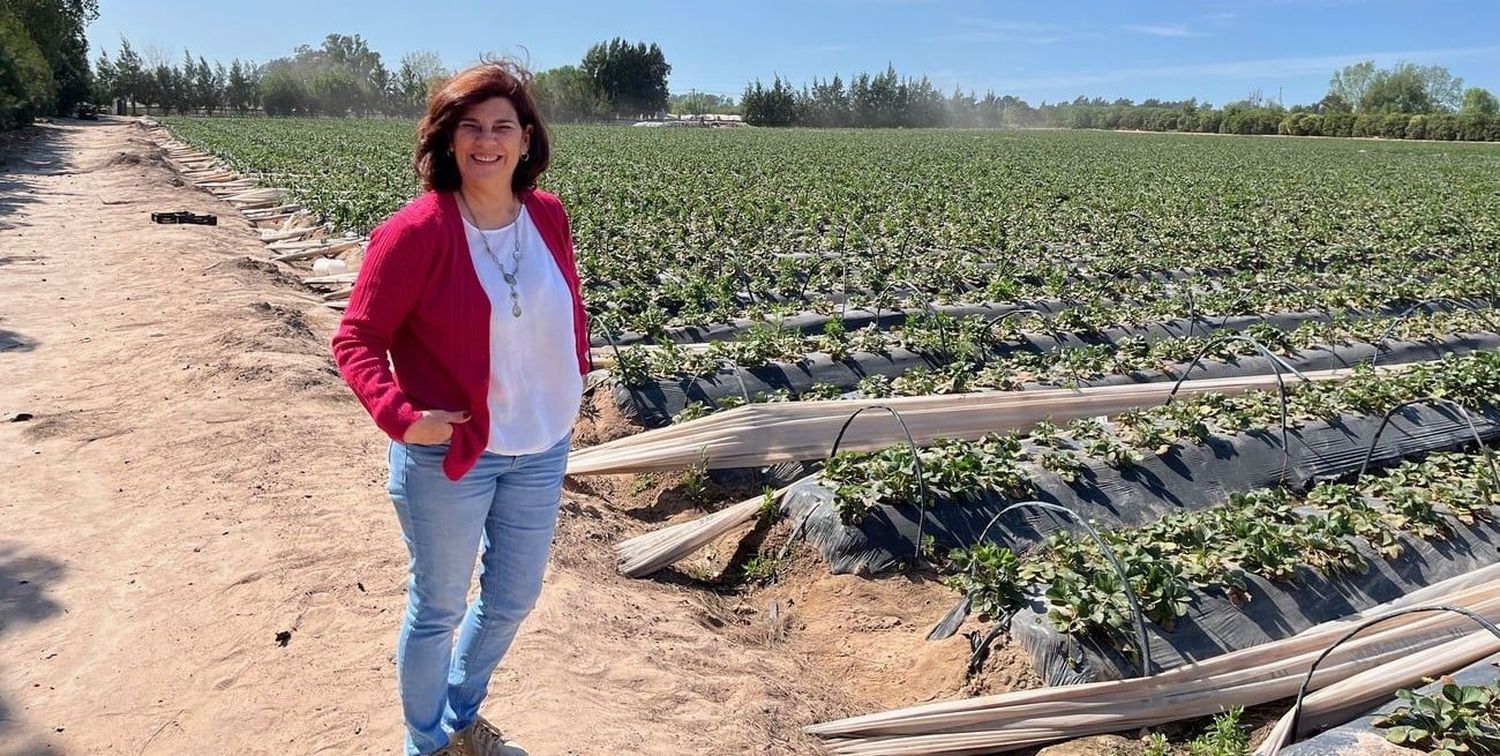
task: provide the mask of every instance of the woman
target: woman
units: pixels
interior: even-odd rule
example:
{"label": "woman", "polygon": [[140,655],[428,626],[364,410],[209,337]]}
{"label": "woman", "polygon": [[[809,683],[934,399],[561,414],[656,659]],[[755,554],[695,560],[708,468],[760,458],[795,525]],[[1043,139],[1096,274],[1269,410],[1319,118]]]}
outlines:
{"label": "woman", "polygon": [[[587,326],[567,217],[557,198],[534,187],[549,163],[549,140],[521,68],[506,62],[486,62],[461,72],[433,95],[419,130],[414,163],[426,192],[375,229],[332,350],[342,374],[381,430],[391,437],[389,490],[410,556],[407,609],[398,639],[397,672],[407,731],[406,754],[518,754],[478,712],[492,673],[538,597],[552,539],[573,424],[581,401],[582,377],[589,367]],[[479,597],[465,607],[476,554],[482,550]]]}

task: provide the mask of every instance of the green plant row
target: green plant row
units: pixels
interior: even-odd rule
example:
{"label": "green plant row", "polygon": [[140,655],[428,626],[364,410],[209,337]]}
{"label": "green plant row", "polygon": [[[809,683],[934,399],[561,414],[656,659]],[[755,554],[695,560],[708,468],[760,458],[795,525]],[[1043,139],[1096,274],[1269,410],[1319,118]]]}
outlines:
{"label": "green plant row", "polygon": [[[929,357],[939,368],[923,366],[893,379],[873,374],[857,388],[864,396],[918,396],[986,390],[1015,390],[1030,382],[1069,387],[1088,380],[1138,371],[1159,371],[1191,360],[1206,349],[1205,360],[1230,360],[1258,353],[1252,345],[1224,339],[1222,335],[1191,336],[1154,342],[1140,336],[1115,342],[1039,353],[1020,351],[995,358],[995,347],[1019,339],[1023,332],[1046,333],[1063,325],[1029,315],[994,323],[986,318],[920,314],[896,329],[878,330],[873,327],[846,332],[836,319],[817,336],[757,324],[736,341],[711,342],[701,351],[662,341],[656,348],[624,347],[612,375],[624,386],[641,386],[658,381],[714,375],[723,365],[757,368],[775,363],[802,363],[811,354],[825,354],[836,361],[866,353],[881,356],[896,346]],[[1398,324],[1394,317],[1370,318],[1336,317],[1330,321],[1311,321],[1289,330],[1259,322],[1243,332],[1283,357],[1313,347],[1380,341],[1389,329],[1393,339],[1435,339],[1450,335],[1500,329],[1500,315],[1495,311],[1458,311],[1415,314]],[[838,386],[814,386],[804,398],[829,399],[848,389]],[[1107,327],[1087,322],[1076,332],[1092,336]]]}
{"label": "green plant row", "polygon": [[[1029,385],[1071,387],[1109,375],[1121,375],[1178,368],[1201,354],[1209,362],[1222,362],[1260,355],[1253,345],[1216,336],[1195,336],[1150,344],[1144,339],[1123,339],[1112,345],[1094,345],[1040,353],[1015,353],[982,362],[956,362],[934,368],[919,366],[892,379],[873,374],[860,380],[854,391],[866,398],[945,395],[970,392],[1013,392]],[[1289,331],[1264,323],[1255,324],[1243,332],[1279,356],[1288,357],[1312,347],[1336,347],[1357,343],[1376,344],[1394,322],[1391,318],[1347,319],[1304,324]],[[1399,323],[1390,338],[1429,342],[1459,333],[1494,332],[1494,312],[1454,311],[1413,317]],[[786,402],[841,398],[847,390],[834,384],[814,384],[805,392],[795,396],[785,390],[752,396],[750,402]],[[672,421],[685,422],[746,403],[742,396],[723,396],[712,406],[692,401]],[[655,380],[636,363],[630,363],[631,382]]]}
{"label": "green plant row", "polygon": [[[1234,395],[1210,393],[1181,398],[1160,406],[1129,411],[1113,417],[1110,427],[1096,418],[1079,419],[1062,428],[1044,421],[1031,429],[1025,445],[1017,434],[995,433],[976,440],[941,439],[918,451],[930,496],[961,501],[978,501],[997,494],[1020,498],[1035,489],[1031,471],[1040,468],[1072,480],[1088,457],[1118,468],[1140,461],[1147,454],[1165,454],[1175,445],[1201,443],[1210,435],[1280,427],[1281,395],[1273,391],[1252,391]],[[1340,415],[1377,415],[1403,401],[1439,396],[1473,409],[1490,405],[1500,394],[1500,351],[1487,351],[1410,366],[1395,372],[1378,372],[1364,364],[1344,380],[1289,384],[1287,394],[1288,423],[1294,426],[1311,419],[1331,419]],[[894,446],[875,452],[844,452],[830,458],[820,476],[834,494],[834,506],[847,522],[855,522],[872,507],[900,505],[911,501],[915,485],[911,449],[906,446]]]}
{"label": "green plant row", "polygon": [[[1391,560],[1403,554],[1402,535],[1430,540],[1447,538],[1456,522],[1471,523],[1492,518],[1493,507],[1500,504],[1485,457],[1480,453],[1437,453],[1399,465],[1355,483],[1319,483],[1301,498],[1279,487],[1232,494],[1226,504],[1206,510],[1172,514],[1147,527],[1103,530],[1099,534],[1121,563],[1147,619],[1168,631],[1190,611],[1195,591],[1224,592],[1236,601],[1248,601],[1245,578],[1250,575],[1282,583],[1294,581],[1299,569],[1312,569],[1324,574],[1358,573],[1368,569],[1354,541],[1362,538]],[[973,609],[985,617],[1000,617],[1042,595],[1048,609],[1048,621],[1061,633],[1104,640],[1123,650],[1130,650],[1131,616],[1116,573],[1094,543],[1060,530],[1049,535],[1034,552],[1023,555],[991,542],[949,552],[949,586],[971,597]]]}
{"label": "green plant row", "polygon": [[[825,292],[862,291],[875,300],[910,283],[933,299],[1063,296],[1084,300],[1113,275],[1184,268],[1227,268],[1277,277],[1294,272],[1366,273],[1373,284],[1419,298],[1430,296],[1410,272],[1420,265],[1461,281],[1478,267],[1461,261],[1500,248],[1500,155],[1464,145],[1286,140],[1248,140],[1087,132],[721,131],[558,126],[552,129],[554,153],[542,187],[559,195],[569,209],[592,312],[615,328],[651,332],[666,324],[700,324],[812,303]],[[340,228],[364,233],[419,192],[410,162],[415,124],[402,120],[170,118],[164,120],[180,137],[227,159],[236,169],[292,190],[302,203]],[[1066,283],[1079,267],[1102,276],[1094,282]],[[798,258],[776,257],[787,252],[832,253]],[[1296,290],[1327,289],[1311,281]]]}
{"label": "green plant row", "polygon": [[[1045,263],[1052,268],[1042,273],[1026,272],[1026,264],[1000,266],[971,260],[955,263],[953,252],[917,251],[907,256],[923,260],[922,274],[913,280],[879,277],[865,282],[871,289],[850,288],[847,280],[828,281],[826,268],[820,277],[816,261],[786,262],[755,273],[707,280],[684,295],[679,277],[663,274],[660,281],[634,286],[627,299],[645,306],[623,312],[611,305],[623,292],[609,288],[599,314],[613,331],[637,331],[655,338],[665,338],[667,328],[682,325],[708,326],[722,321],[727,313],[765,322],[808,313],[831,315],[853,308],[881,312],[922,310],[929,304],[1004,302],[1050,299],[1071,302],[1069,309],[1059,314],[1061,327],[1141,323],[1196,314],[1248,314],[1253,312],[1368,307],[1382,302],[1493,291],[1500,278],[1492,266],[1471,250],[1440,258],[1417,256],[1380,262],[1383,275],[1371,275],[1371,258],[1362,255],[1350,261],[1274,270],[1205,271],[1169,276],[1078,276],[1064,263]],[[847,304],[832,296],[846,291]],[[1185,291],[1195,292],[1194,301],[1182,296]]]}

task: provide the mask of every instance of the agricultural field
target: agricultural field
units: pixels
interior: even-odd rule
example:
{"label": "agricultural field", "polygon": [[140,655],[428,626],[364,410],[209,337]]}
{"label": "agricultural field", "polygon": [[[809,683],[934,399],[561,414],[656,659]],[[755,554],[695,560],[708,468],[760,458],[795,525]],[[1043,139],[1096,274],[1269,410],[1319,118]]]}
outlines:
{"label": "agricultural field", "polygon": [[[1022,668],[1004,688],[1190,674],[1194,662],[1266,661],[1293,639],[1410,595],[1451,598],[1445,587],[1492,568],[1500,537],[1500,476],[1490,455],[1500,428],[1500,150],[1488,145],[1039,131],[734,131],[558,127],[544,185],[569,207],[593,320],[596,372],[570,473],[639,527],[617,546],[622,573],[720,594],[783,600],[848,573],[875,578],[868,589],[905,597],[913,582],[941,587],[952,608],[918,616],[905,653],[972,631],[967,680],[986,680],[985,664]],[[364,234],[417,192],[408,161],[414,124],[400,121],[170,119],[165,124],[177,138],[266,187],[281,187],[330,233]],[[1218,713],[1208,694],[1155,720],[1054,718],[1039,725],[1002,713],[947,725],[914,709],[900,726],[855,719],[809,727],[834,753],[952,753],[1012,748]],[[1368,666],[1422,658],[1454,626],[1435,623],[1427,636],[1395,629]],[[1284,668],[1253,689],[1223,688],[1225,700],[1264,705],[1297,693]],[[957,691],[908,690],[888,703],[904,705]]]}

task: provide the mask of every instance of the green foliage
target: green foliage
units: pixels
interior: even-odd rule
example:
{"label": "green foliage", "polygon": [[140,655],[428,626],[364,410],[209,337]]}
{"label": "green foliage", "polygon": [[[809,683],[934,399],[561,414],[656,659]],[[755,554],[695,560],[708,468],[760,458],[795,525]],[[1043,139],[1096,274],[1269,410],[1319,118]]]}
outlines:
{"label": "green foliage", "polygon": [[1215,717],[1208,731],[1188,744],[1188,756],[1248,756],[1250,753],[1248,728],[1241,723],[1243,707],[1234,707]]}
{"label": "green foliage", "polygon": [[763,585],[774,581],[777,572],[780,567],[780,562],[773,554],[759,553],[746,561],[742,569],[742,574],[746,582],[753,584]]}
{"label": "green foliage", "polygon": [[261,77],[261,107],[266,108],[266,115],[294,115],[314,110],[314,103],[305,83],[285,66],[274,65],[268,67]]}
{"label": "green foliage", "polygon": [[1143,756],[1169,756],[1170,752],[1170,745],[1168,740],[1164,734],[1157,732],[1150,733],[1150,736],[1146,748],[1143,752]]}
{"label": "green foliage", "polygon": [[708,458],[706,449],[701,452],[698,460],[684,472],[681,484],[681,490],[691,502],[700,507],[706,507],[710,504],[708,468],[707,466]]}
{"label": "green foliage", "polygon": [[563,66],[538,73],[533,82],[533,92],[544,118],[550,122],[582,122],[603,120],[609,114],[609,101],[600,84],[582,70],[574,66]]}
{"label": "green foliage", "polygon": [[0,131],[30,124],[35,116],[52,112],[56,101],[56,85],[46,59],[20,19],[7,9],[0,8]]}
{"label": "green foliage", "polygon": [[740,113],[740,109],[735,103],[732,97],[694,91],[686,94],[673,95],[669,97],[669,110],[673,115],[736,114]]}
{"label": "green foliage", "polygon": [[672,68],[658,44],[641,42],[632,44],[619,37],[608,42],[596,44],[589,49],[583,58],[580,67],[587,76],[596,82],[616,114],[627,117],[666,111],[668,94],[667,80]]}
{"label": "green foliage", "polygon": [[1486,89],[1479,87],[1471,87],[1464,92],[1461,108],[1462,114],[1475,114],[1485,116],[1493,116],[1500,112],[1500,99]]}
{"label": "green foliage", "polygon": [[1411,690],[1399,690],[1396,695],[1403,703],[1388,715],[1377,718],[1373,725],[1386,730],[1386,737],[1390,742],[1441,756],[1457,756],[1461,754],[1488,754],[1500,752],[1500,683],[1493,682],[1486,685],[1459,685],[1449,682],[1431,695]]}
{"label": "green foliage", "polygon": [[[1232,598],[1244,599],[1246,574],[1284,583],[1297,580],[1299,569],[1325,573],[1360,572],[1368,569],[1352,539],[1367,540],[1390,560],[1402,555],[1402,538],[1441,539],[1454,520],[1492,517],[1500,498],[1494,493],[1483,454],[1473,453],[1435,453],[1366,477],[1358,486],[1332,482],[1317,483],[1300,501],[1284,489],[1271,488],[1230,495],[1228,503],[1202,511],[1173,513],[1148,526],[1101,531],[1100,535],[1122,565],[1146,618],[1168,631],[1191,610],[1192,591],[1221,591]],[[1039,594],[1045,599],[1050,623],[1060,632],[1102,639],[1125,653],[1133,652],[1132,623],[1117,573],[1094,543],[1061,531],[1050,534],[1036,551],[1023,557],[991,542],[950,550],[947,585],[971,597],[974,608],[987,618],[1004,615]]]}
{"label": "green foliage", "polygon": [[[1066,477],[1078,467],[1058,453],[1064,450],[1121,469],[1151,454],[1167,454],[1175,444],[1202,444],[1212,432],[1227,434],[1279,427],[1282,412],[1277,392],[1253,391],[1231,396],[1211,393],[1176,399],[1169,404],[1121,413],[1110,426],[1093,417],[1076,420],[1064,431],[1049,423],[1041,425],[1041,436],[1029,445],[1008,434],[989,434],[976,441],[940,439],[919,453],[930,495],[954,501],[976,501],[995,496],[1018,497],[1034,488],[1035,464]],[[1396,373],[1378,373],[1363,364],[1346,380],[1290,384],[1287,389],[1289,425],[1346,414],[1376,415],[1403,401],[1427,397],[1445,398],[1474,409],[1489,405],[1500,392],[1500,352],[1487,351],[1413,366]],[[855,521],[873,506],[896,506],[911,500],[915,486],[910,448],[899,445],[871,453],[844,452],[830,460],[822,475],[836,495],[836,505],[848,520]],[[1430,515],[1433,492],[1399,484],[1400,478],[1385,478],[1375,493],[1389,500],[1397,528],[1417,531],[1424,537],[1439,537],[1446,531]],[[1472,500],[1456,500],[1454,511],[1459,517],[1486,517],[1490,491]],[[1242,558],[1262,564],[1272,575],[1281,575],[1272,567],[1285,561],[1285,553],[1247,551]],[[1239,547],[1249,549],[1255,543],[1253,527]]]}
{"label": "green foliage", "polygon": [[86,102],[93,92],[92,72],[87,55],[86,26],[99,16],[97,0],[8,0],[0,6],[0,130],[27,124],[36,116],[60,114],[72,115],[79,104]]}

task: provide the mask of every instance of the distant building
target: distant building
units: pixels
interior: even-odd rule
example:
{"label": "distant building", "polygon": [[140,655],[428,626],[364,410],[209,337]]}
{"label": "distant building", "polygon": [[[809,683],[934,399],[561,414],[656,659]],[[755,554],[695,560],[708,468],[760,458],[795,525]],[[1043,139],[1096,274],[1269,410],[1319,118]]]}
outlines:
{"label": "distant building", "polygon": [[645,127],[744,127],[748,125],[744,121],[742,116],[734,114],[693,114],[677,116],[668,113],[657,119],[639,121],[633,125]]}

